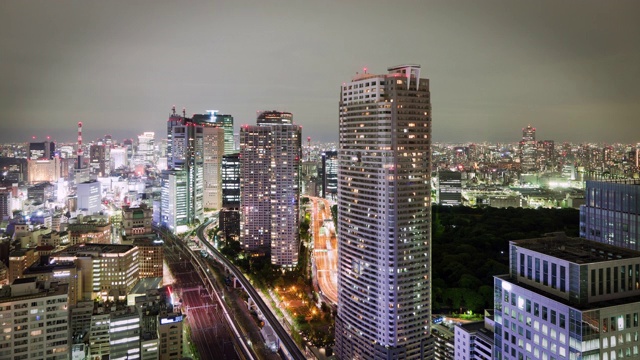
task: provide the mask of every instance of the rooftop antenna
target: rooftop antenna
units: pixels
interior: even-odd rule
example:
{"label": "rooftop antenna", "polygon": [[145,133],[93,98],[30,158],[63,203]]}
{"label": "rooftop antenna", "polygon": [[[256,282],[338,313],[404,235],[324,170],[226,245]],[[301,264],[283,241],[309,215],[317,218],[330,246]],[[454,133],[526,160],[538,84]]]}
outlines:
{"label": "rooftop antenna", "polygon": [[176,113],[176,107],[174,104],[172,107],[172,114],[175,115]]}

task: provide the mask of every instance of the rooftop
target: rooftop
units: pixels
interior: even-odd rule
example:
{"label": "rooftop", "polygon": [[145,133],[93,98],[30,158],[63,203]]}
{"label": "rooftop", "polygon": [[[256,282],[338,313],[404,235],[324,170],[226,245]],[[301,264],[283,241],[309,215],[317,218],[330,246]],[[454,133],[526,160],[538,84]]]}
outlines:
{"label": "rooftop", "polygon": [[552,233],[542,238],[538,238],[513,241],[511,242],[516,246],[578,264],[598,263],[600,262],[636,258],[640,258],[640,252],[622,248],[581,238],[569,238],[563,233]]}
{"label": "rooftop", "polygon": [[88,243],[84,244],[79,244],[73,245],[59,252],[52,255],[53,256],[71,256],[96,253],[103,254],[116,254],[125,253],[129,251],[135,247],[133,245],[111,244],[101,244]]}

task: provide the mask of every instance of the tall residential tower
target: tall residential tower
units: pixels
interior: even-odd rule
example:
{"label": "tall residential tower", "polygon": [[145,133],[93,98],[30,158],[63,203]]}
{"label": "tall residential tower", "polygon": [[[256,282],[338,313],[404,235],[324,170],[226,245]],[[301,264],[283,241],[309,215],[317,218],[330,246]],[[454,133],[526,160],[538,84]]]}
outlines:
{"label": "tall residential tower", "polygon": [[270,252],[272,263],[288,268],[295,267],[298,261],[299,247],[299,166],[301,158],[301,126],[293,124],[292,114],[287,112],[267,111],[258,114],[257,126],[242,126],[240,132],[240,216],[241,222],[240,241],[246,251]]}
{"label": "tall residential tower", "polygon": [[430,357],[431,287],[431,213],[430,209],[431,137],[431,113],[429,80],[420,77],[420,65],[404,65],[388,68],[388,74],[376,75],[363,72],[341,86],[339,118],[338,219],[338,311],[336,321],[336,351],[339,359],[424,359]]}

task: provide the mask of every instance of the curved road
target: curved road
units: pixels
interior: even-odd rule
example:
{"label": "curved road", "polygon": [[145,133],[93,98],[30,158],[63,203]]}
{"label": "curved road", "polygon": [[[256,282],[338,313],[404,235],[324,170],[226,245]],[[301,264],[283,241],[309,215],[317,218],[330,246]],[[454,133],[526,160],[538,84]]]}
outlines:
{"label": "curved road", "polygon": [[264,302],[261,297],[241,272],[209,243],[204,234],[204,229],[213,222],[210,220],[202,225],[197,230],[197,234],[202,243],[206,245],[216,259],[225,265],[241,283],[244,289],[254,301],[278,337],[292,359],[301,360],[307,359],[297,345],[283,327]]}
{"label": "curved road", "polygon": [[[314,244],[313,253],[316,271],[315,275],[320,289],[327,300],[336,305],[338,300],[337,283],[337,240],[332,220],[330,202],[326,199],[315,197],[310,197],[313,204],[312,212],[313,212],[312,220],[313,238]],[[329,226],[325,226],[325,221],[327,221]]]}

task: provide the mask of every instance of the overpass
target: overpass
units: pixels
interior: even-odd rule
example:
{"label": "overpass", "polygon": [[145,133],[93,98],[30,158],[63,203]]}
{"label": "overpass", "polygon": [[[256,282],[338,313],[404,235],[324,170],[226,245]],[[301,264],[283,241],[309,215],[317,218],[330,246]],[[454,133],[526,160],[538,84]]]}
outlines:
{"label": "overpass", "polygon": [[207,247],[210,253],[218,262],[222,263],[225,267],[240,283],[243,289],[253,301],[275,333],[280,342],[283,351],[288,359],[297,360],[301,360],[306,359],[306,357],[265,303],[255,289],[244,276],[241,271],[237,268],[216,249],[209,242],[206,238],[204,231],[214,220],[209,220],[201,225],[197,230],[197,235],[203,245]]}

